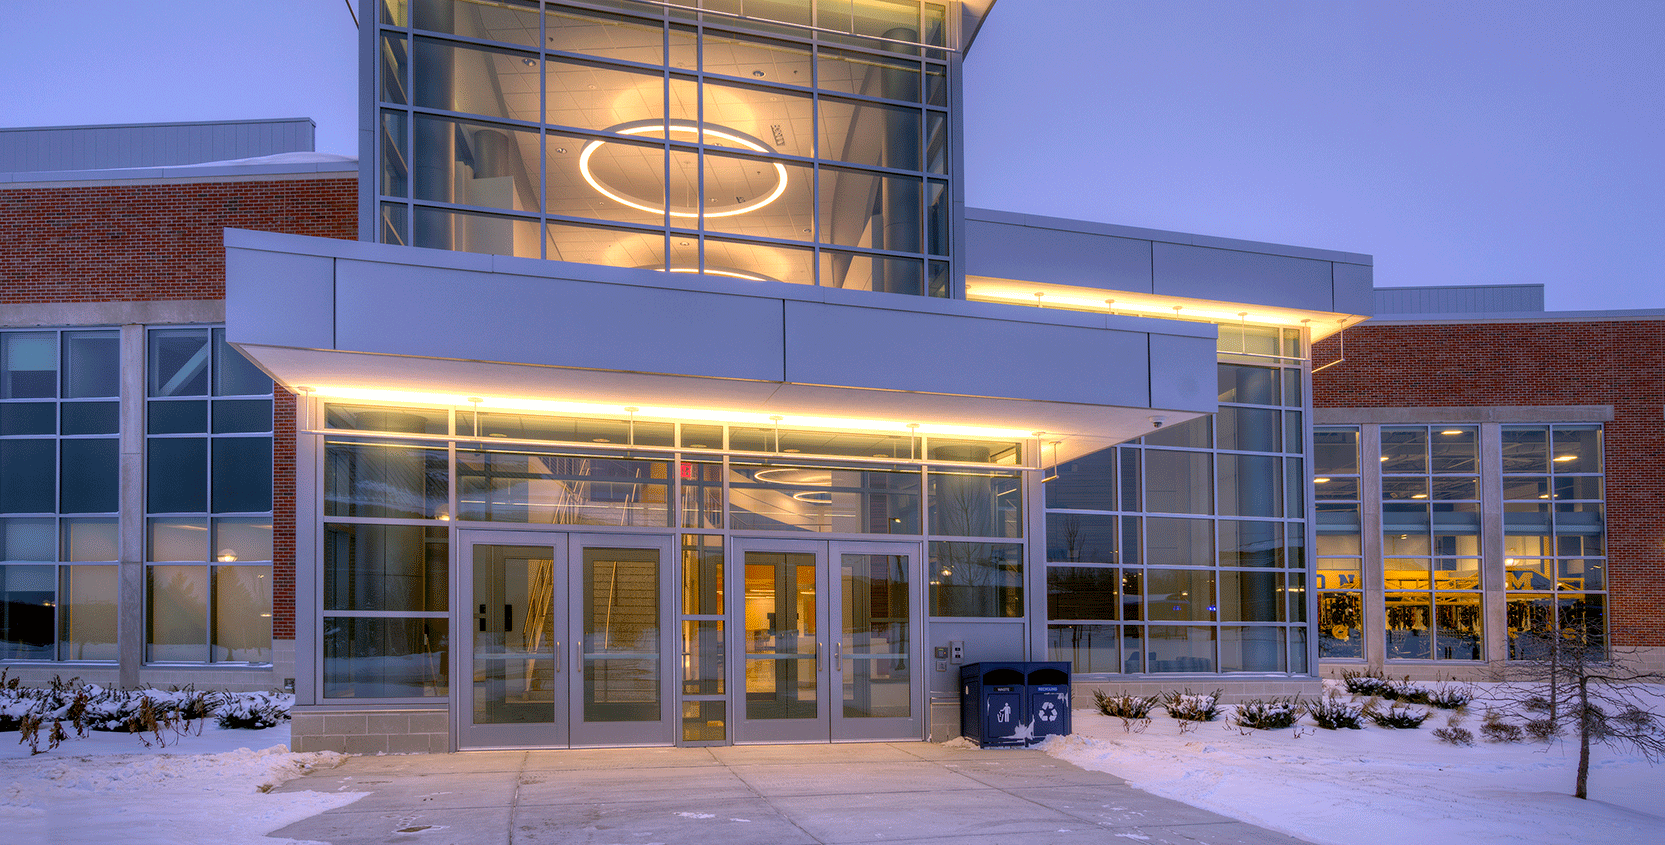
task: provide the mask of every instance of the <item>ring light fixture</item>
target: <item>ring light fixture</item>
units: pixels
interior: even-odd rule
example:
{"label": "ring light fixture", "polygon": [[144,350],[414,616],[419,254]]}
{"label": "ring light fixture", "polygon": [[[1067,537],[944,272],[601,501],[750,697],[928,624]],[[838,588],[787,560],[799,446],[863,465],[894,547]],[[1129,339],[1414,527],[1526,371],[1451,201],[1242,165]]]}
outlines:
{"label": "ring light fixture", "polygon": [[[781,163],[771,163],[776,173],[777,182],[771,191],[763,197],[747,202],[698,211],[677,211],[640,202],[609,188],[591,172],[590,160],[608,141],[598,139],[589,141],[584,147],[579,157],[578,165],[581,176],[596,191],[621,204],[652,214],[666,213],[675,218],[728,217],[743,214],[762,208],[776,201],[786,190],[789,178],[786,169]],[[673,119],[668,121],[648,120],[621,124],[606,130],[615,134],[631,136],[659,133],[668,138],[673,134],[691,135],[696,140],[718,138],[755,152],[768,153],[773,150],[763,142],[732,129],[701,124],[695,121]]]}

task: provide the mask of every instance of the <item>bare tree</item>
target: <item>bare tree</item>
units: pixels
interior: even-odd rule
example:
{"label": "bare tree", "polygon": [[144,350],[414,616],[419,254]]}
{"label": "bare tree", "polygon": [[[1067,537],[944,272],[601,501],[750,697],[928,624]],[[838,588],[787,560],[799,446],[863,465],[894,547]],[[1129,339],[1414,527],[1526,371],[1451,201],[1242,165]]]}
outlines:
{"label": "bare tree", "polygon": [[1599,625],[1565,620],[1558,630],[1542,630],[1520,633],[1519,648],[1526,658],[1512,661],[1504,671],[1506,683],[1500,690],[1514,707],[1525,711],[1527,734],[1547,742],[1566,734],[1576,734],[1579,750],[1575,797],[1587,800],[1591,745],[1597,743],[1635,751],[1652,764],[1665,757],[1665,719],[1656,710],[1661,702],[1645,685],[1665,684],[1665,673],[1638,668],[1633,651],[1607,648]]}

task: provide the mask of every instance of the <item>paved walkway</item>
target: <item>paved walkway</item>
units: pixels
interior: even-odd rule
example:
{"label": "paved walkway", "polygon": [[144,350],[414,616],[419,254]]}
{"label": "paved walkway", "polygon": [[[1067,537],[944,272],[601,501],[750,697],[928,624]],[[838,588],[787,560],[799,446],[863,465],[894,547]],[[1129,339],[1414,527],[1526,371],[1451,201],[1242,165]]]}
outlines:
{"label": "paved walkway", "polygon": [[345,844],[482,845],[709,843],[713,845],[797,845],[801,843],[908,842],[965,845],[1140,843],[1147,845],[1297,845],[1300,840],[1135,790],[1114,776],[1083,770],[1037,751],[956,749],[925,743],[495,752],[351,758],[341,766],[290,781],[278,790],[370,792],[354,803],[277,830],[273,836]]}

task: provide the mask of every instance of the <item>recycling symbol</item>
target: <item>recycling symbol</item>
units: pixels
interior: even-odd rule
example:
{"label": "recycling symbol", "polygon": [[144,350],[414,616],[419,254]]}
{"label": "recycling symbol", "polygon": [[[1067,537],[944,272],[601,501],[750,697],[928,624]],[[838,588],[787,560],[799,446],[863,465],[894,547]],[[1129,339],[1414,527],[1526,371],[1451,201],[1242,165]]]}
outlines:
{"label": "recycling symbol", "polygon": [[1048,701],[1042,703],[1039,708],[1037,715],[1040,720],[1046,722],[1058,721],[1059,713],[1057,706],[1052,702]]}

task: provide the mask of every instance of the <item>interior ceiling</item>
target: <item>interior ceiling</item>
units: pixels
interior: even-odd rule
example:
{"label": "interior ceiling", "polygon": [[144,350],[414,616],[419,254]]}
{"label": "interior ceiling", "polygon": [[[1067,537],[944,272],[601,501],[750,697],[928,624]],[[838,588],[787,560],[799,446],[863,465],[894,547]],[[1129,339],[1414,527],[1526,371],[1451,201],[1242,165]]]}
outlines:
{"label": "interior ceiling", "polygon": [[383,401],[468,406],[468,397],[480,397],[496,408],[536,408],[554,402],[596,406],[591,415],[627,417],[626,406],[643,409],[636,419],[655,418],[654,409],[677,409],[690,413],[660,413],[659,419],[713,419],[766,425],[770,415],[789,419],[816,418],[824,428],[875,429],[906,434],[908,424],[980,428],[984,437],[1026,437],[1036,433],[1062,461],[1149,433],[1153,415],[1164,416],[1164,425],[1178,424],[1201,414],[1116,406],[1104,406],[803,384],[580,369],[247,345],[238,347],[288,390]]}

